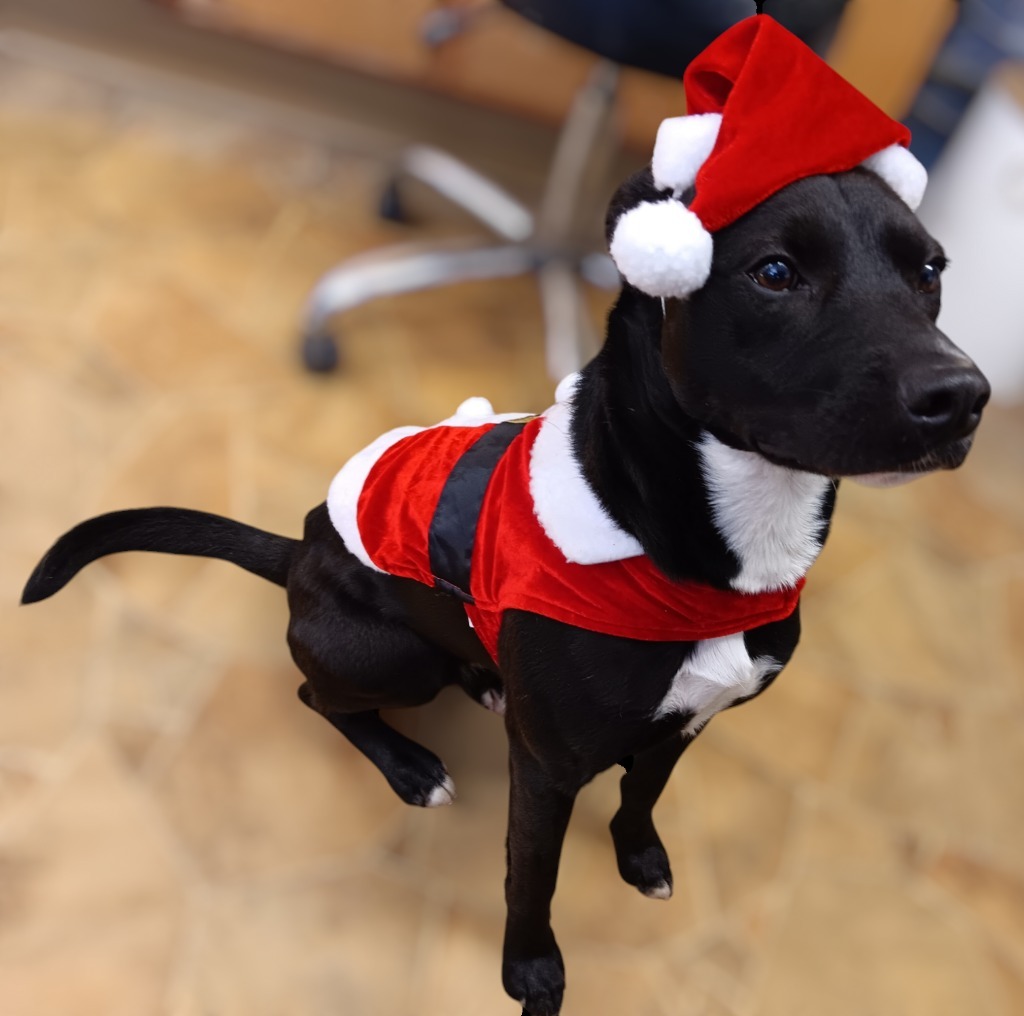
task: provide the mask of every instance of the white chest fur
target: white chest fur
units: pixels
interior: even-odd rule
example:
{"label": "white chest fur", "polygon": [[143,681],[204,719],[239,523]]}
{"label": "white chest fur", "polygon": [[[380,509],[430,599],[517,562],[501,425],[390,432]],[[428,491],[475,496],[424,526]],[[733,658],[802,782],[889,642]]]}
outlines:
{"label": "white chest fur", "polygon": [[761,688],[766,679],[780,669],[780,664],[770,657],[751,658],[746,648],[742,633],[699,642],[674,677],[671,687],[655,713],[657,719],[670,714],[693,714],[683,732],[695,735],[715,714],[738,700],[754,694]]}
{"label": "white chest fur", "polygon": [[[830,483],[829,478],[773,465],[757,453],[735,450],[706,433],[700,444],[701,463],[716,527],[741,566],[731,585],[742,592],[757,593],[793,585],[804,576],[821,549],[822,504]],[[670,689],[656,711],[657,717],[673,714],[691,716],[684,731],[694,735],[715,713],[759,691],[769,677],[781,670],[781,663],[770,657],[751,658],[742,633],[699,642],[674,677]]]}
{"label": "white chest fur", "polygon": [[710,498],[714,522],[726,543],[739,560],[741,568],[731,585],[739,591],[754,593],[792,585],[804,576],[820,551],[821,506],[831,481],[828,477],[777,466],[756,453],[733,449],[723,444],[709,434],[705,434],[700,445],[702,467]]}

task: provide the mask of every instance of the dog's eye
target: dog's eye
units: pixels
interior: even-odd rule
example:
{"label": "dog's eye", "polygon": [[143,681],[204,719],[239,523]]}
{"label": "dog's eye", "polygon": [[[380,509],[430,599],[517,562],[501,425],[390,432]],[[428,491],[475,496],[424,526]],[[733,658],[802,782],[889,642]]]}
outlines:
{"label": "dog's eye", "polygon": [[918,287],[920,292],[926,294],[934,294],[939,291],[941,284],[941,275],[944,264],[936,261],[926,264],[920,273]]}
{"label": "dog's eye", "polygon": [[751,277],[761,287],[778,292],[792,289],[796,284],[798,277],[794,267],[786,261],[781,259],[772,259],[762,264],[751,272]]}

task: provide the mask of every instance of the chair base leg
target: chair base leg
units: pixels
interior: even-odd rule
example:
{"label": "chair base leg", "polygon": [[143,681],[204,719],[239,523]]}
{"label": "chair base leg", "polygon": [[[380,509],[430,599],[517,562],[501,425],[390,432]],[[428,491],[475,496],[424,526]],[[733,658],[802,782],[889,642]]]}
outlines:
{"label": "chair base leg", "polygon": [[336,335],[325,330],[305,334],[302,339],[301,352],[304,365],[310,372],[324,374],[334,372],[339,366],[341,359]]}
{"label": "chair base leg", "polygon": [[508,277],[526,274],[538,268],[538,254],[527,246],[511,244],[492,247],[455,247],[442,251],[435,246],[411,245],[353,259],[333,269],[321,278],[308,300],[302,334],[302,354],[305,364],[311,371],[323,373],[335,370],[341,358],[337,343],[332,336],[331,320],[344,312],[375,299],[423,290],[445,283]]}

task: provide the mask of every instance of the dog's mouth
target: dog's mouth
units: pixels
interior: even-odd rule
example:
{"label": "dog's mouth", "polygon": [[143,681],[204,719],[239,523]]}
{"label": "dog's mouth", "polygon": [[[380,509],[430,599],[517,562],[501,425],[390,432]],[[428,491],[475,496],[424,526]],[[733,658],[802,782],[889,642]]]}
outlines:
{"label": "dog's mouth", "polygon": [[928,453],[910,462],[887,471],[851,474],[848,478],[865,486],[878,487],[890,487],[907,483],[921,476],[940,470],[952,470],[962,465],[973,444],[974,437],[973,433]]}
{"label": "dog's mouth", "polygon": [[962,465],[973,444],[974,433],[948,443],[908,462],[896,464],[887,469],[853,472],[810,466],[795,458],[779,454],[768,446],[752,441],[753,450],[778,465],[801,471],[828,475],[834,479],[846,478],[866,486],[887,487],[904,484],[935,471],[955,469]]}

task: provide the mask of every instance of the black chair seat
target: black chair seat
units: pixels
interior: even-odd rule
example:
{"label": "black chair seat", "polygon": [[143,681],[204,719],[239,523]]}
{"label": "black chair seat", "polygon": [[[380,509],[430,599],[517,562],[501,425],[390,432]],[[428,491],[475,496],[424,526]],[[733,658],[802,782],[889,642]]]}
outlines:
{"label": "black chair seat", "polygon": [[[500,0],[503,4],[529,20],[562,37],[614,62],[674,77],[681,77],[688,63],[715,38],[733,24],[755,12],[754,0]],[[846,0],[766,0],[765,10],[801,38],[820,50],[827,44]]]}

